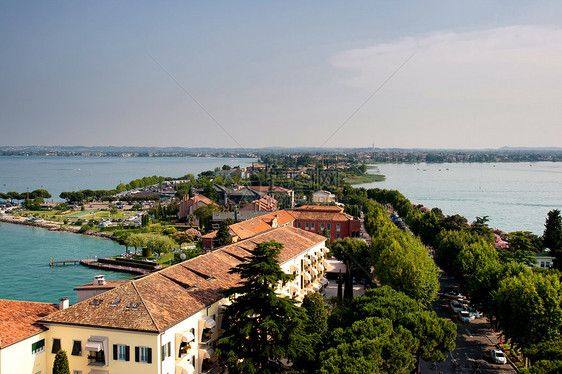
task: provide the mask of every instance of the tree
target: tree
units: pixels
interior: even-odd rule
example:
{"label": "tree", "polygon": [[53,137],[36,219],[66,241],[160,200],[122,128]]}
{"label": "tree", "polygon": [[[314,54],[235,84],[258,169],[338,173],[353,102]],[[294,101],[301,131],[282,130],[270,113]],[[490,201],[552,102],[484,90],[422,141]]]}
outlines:
{"label": "tree", "polygon": [[21,197],[23,196],[19,193],[15,191],[8,191],[6,195],[10,200],[13,204],[13,200],[22,200],[26,197]]}
{"label": "tree", "polygon": [[278,373],[282,371],[281,359],[286,358],[292,361],[299,357],[312,355],[309,340],[304,332],[305,310],[298,307],[293,299],[286,297],[279,297],[274,290],[278,284],[292,280],[293,276],[285,273],[280,269],[278,257],[283,245],[274,241],[259,243],[253,251],[249,262],[242,263],[230,270],[230,274],[239,274],[241,281],[238,286],[227,289],[222,293],[231,299],[232,304],[226,307],[224,314],[227,326],[223,335],[217,342],[217,354],[231,373]]}
{"label": "tree", "polygon": [[143,247],[147,244],[148,238],[146,234],[130,234],[126,237],[125,241],[125,245],[129,247],[129,246],[135,248],[135,255],[137,255],[137,249]]}
{"label": "tree", "polygon": [[68,359],[66,352],[67,351],[61,350],[60,350],[56,353],[53,366],[53,374],[70,374],[70,371]]}
{"label": "tree", "polygon": [[562,326],[562,287],[559,277],[554,274],[546,274],[538,273],[528,270],[513,277],[506,278],[501,281],[498,289],[492,292],[496,317],[499,325],[505,335],[517,345],[524,348],[539,343],[560,338],[560,330]]}
{"label": "tree", "polygon": [[234,223],[232,219],[228,218],[227,219],[221,222],[219,229],[217,232],[216,239],[215,238],[217,247],[221,247],[227,245],[231,243],[231,236],[229,226],[233,224]]}
{"label": "tree", "polygon": [[343,281],[342,272],[340,268],[338,282],[337,297],[339,300],[343,300]]}
{"label": "tree", "polygon": [[516,231],[508,234],[508,238],[509,248],[499,248],[497,249],[500,259],[505,262],[512,261],[530,266],[534,265],[537,261],[532,254],[542,252],[542,241],[540,237],[528,231]]}
{"label": "tree", "polygon": [[[323,298],[321,294],[316,292],[306,294],[301,305],[301,306],[305,311],[307,317],[304,324],[304,330],[310,339],[311,349],[312,352],[318,352],[322,347],[324,338],[327,332],[327,318],[328,316]],[[315,370],[318,366],[318,356],[314,354],[311,356],[306,356],[304,355],[296,359],[293,367],[310,373],[315,372]]]}
{"label": "tree", "polygon": [[212,204],[202,206],[196,209],[194,213],[194,214],[199,220],[199,222],[200,226],[204,227],[207,229],[211,227],[212,213],[217,210],[216,209],[216,205]]}
{"label": "tree", "polygon": [[47,199],[52,197],[50,193],[47,190],[43,189],[36,189],[30,193],[30,199],[40,198]]}
{"label": "tree", "polygon": [[163,253],[169,252],[176,244],[174,240],[168,236],[166,236],[155,234],[157,235],[150,235],[146,244],[146,246],[150,252],[157,252],[159,255]]}
{"label": "tree", "polygon": [[544,247],[549,248],[551,252],[556,258],[556,262],[555,264],[558,269],[562,269],[562,220],[560,210],[555,209],[548,212],[547,218],[545,224],[545,229],[543,235],[543,243]]}

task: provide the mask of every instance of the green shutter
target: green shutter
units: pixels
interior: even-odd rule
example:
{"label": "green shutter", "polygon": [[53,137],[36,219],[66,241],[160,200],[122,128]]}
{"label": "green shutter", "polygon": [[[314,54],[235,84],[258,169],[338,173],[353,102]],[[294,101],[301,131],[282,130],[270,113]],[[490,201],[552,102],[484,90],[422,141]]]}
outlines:
{"label": "green shutter", "polygon": [[118,345],[114,344],[113,347],[113,360],[118,360]]}
{"label": "green shutter", "polygon": [[167,343],[168,349],[168,357],[172,356],[171,355],[171,342],[169,342]]}
{"label": "green shutter", "polygon": [[161,360],[164,361],[165,359],[165,347],[167,346],[163,345],[161,347]]}
{"label": "green shutter", "polygon": [[148,361],[147,359],[147,361],[149,364],[152,363],[152,350],[151,348],[147,348]]}
{"label": "green shutter", "polygon": [[135,362],[139,362],[140,360],[140,355],[139,348],[137,345],[135,348]]}
{"label": "green shutter", "polygon": [[130,348],[127,344],[127,346],[125,346],[125,357],[126,361],[130,361]]}

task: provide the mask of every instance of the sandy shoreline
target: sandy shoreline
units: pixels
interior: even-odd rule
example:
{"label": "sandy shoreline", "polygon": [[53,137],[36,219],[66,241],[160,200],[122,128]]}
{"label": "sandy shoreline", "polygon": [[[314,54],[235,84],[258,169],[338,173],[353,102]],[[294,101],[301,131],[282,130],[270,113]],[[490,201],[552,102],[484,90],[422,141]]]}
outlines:
{"label": "sandy shoreline", "polygon": [[48,229],[48,230],[52,231],[59,231],[68,232],[92,236],[94,236],[111,239],[115,239],[112,233],[108,232],[100,232],[88,231],[80,232],[80,227],[74,226],[66,226],[60,223],[56,222],[49,221],[37,222],[31,222],[26,220],[26,217],[15,217],[11,215],[5,214],[0,217],[0,222],[16,224]]}

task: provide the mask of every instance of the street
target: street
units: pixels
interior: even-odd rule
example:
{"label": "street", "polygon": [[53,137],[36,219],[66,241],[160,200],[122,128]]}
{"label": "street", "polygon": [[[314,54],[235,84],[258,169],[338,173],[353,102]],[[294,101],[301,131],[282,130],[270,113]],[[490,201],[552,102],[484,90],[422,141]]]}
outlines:
{"label": "street", "polygon": [[[457,318],[453,314],[449,306],[450,299],[441,298],[432,303],[432,308],[437,313],[439,317],[450,320],[457,324],[457,330],[456,347],[454,351],[450,353],[446,361],[434,364],[420,360],[420,373],[473,373],[477,372],[484,373],[516,373],[516,370],[508,363],[503,365],[494,363],[491,358],[491,351],[496,348],[498,340],[497,334],[492,333],[490,325],[485,317],[478,318],[473,320],[469,323],[463,323]],[[447,287],[455,284],[454,279],[443,276],[440,280],[442,290]],[[454,369],[452,363],[453,359],[457,361],[458,365]]]}

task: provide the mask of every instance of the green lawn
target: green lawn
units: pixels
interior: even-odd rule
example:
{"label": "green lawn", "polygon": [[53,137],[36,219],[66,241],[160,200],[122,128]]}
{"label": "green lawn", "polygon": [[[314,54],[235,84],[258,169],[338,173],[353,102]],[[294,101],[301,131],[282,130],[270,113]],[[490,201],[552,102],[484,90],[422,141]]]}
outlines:
{"label": "green lawn", "polygon": [[358,184],[376,182],[382,181],[386,180],[384,175],[376,174],[365,174],[361,176],[352,176],[344,179],[345,182],[354,185],[354,184]]}

